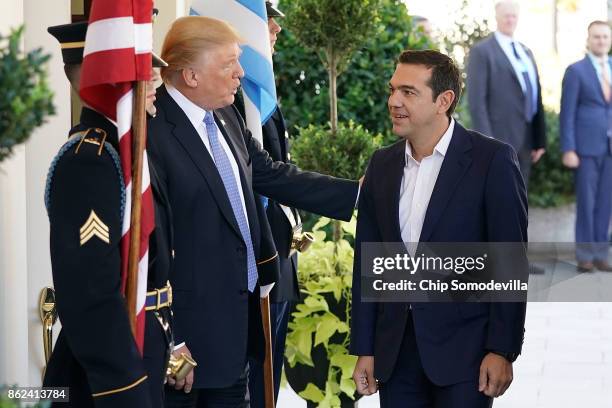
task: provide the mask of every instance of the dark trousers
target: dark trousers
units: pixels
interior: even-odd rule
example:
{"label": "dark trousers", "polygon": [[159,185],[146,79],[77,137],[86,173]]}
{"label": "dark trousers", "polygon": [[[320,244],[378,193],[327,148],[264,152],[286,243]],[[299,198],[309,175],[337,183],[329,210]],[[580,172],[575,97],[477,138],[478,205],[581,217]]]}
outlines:
{"label": "dark trousers", "polygon": [[182,390],[178,390],[168,385],[165,388],[165,408],[249,408],[249,396],[247,384],[248,380],[248,364],[244,372],[240,377],[236,383],[229,387],[223,388],[208,388],[192,389],[190,393],[186,393]]}
{"label": "dark trousers", "polygon": [[578,261],[608,261],[608,235],[612,203],[612,155],[605,156],[580,156],[580,164],[575,174],[576,188],[577,208],[575,233],[577,246],[576,255]]}
{"label": "dark trousers", "polygon": [[418,351],[412,318],[407,319],[407,326],[399,355],[393,373],[388,381],[379,385],[380,400],[381,408],[490,408],[494,400],[478,391],[478,373],[475,373],[473,381],[445,386],[438,386],[432,383],[425,374]]}
{"label": "dark trousers", "polygon": [[[272,302],[270,305],[270,313],[272,336],[273,366],[273,372],[275,396],[275,402],[277,401],[284,358],[285,344],[291,304],[287,301],[282,302]],[[249,389],[251,405],[252,408],[265,408],[265,402],[264,377],[263,365],[251,359],[249,362],[250,369],[249,378]]]}

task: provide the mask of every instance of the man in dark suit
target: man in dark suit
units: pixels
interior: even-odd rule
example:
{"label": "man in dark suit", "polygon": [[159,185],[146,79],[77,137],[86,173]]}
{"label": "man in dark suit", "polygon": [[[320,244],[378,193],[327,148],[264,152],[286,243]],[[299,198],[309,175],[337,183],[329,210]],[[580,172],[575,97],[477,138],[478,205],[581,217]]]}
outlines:
{"label": "man in dark suit", "polygon": [[544,153],[546,144],[545,117],[537,67],[531,51],[526,46],[513,39],[518,19],[518,4],[514,1],[503,0],[495,5],[497,27],[497,31],[485,39],[479,42],[470,50],[467,68],[467,94],[473,129],[510,144],[517,153],[521,172],[526,184],[528,183],[531,165],[536,163]]}
{"label": "man in dark suit", "polygon": [[[141,356],[132,335],[124,298],[121,292],[120,244],[125,198],[116,125],[100,113],[85,106],[81,112],[80,123],[70,130],[70,137],[50,166],[45,197],[50,223],[51,257],[58,312],[62,328],[47,366],[43,383],[47,387],[69,387],[69,402],[55,404],[62,407],[163,407],[163,388],[172,337],[169,326],[170,321],[171,289],[168,283],[172,261],[172,216],[164,187],[160,184],[153,166],[149,163],[155,210],[155,228],[149,239],[149,264],[144,349]],[[47,30],[62,44],[62,54],[66,73],[73,89],[78,93],[87,21],[51,27]],[[151,80],[147,85],[147,108],[151,110],[156,90]],[[154,68],[166,64],[154,55]]]}
{"label": "man in dark suit", "polygon": [[612,201],[612,109],[610,59],[608,55],[612,43],[610,26],[604,21],[593,21],[588,28],[588,53],[585,58],[568,67],[563,80],[560,119],[561,147],[563,154],[563,164],[569,168],[576,169],[575,177],[577,201],[576,216],[576,255],[579,271],[584,272],[592,271],[596,268],[604,271],[612,271],[612,267],[608,262],[608,234]]}
{"label": "man in dark suit", "polygon": [[176,271],[173,275],[175,336],[179,347],[175,353],[190,353],[198,363],[193,377],[173,384],[174,392],[167,390],[167,407],[186,407],[247,406],[248,357],[263,361],[263,341],[258,280],[255,264],[259,256],[261,222],[255,215],[255,192],[289,206],[295,206],[330,217],[348,220],[352,214],[359,183],[301,171],[294,166],[281,162],[274,162],[245,128],[242,119],[232,104],[244,72],[239,62],[239,36],[227,23],[211,18],[191,16],[176,20],[166,35],[162,55],[169,65],[161,71],[164,84],[157,92],[157,117],[149,122],[148,151],[168,192],[174,215]]}
{"label": "man in dark suit", "polygon": [[355,248],[350,352],[359,357],[354,374],[358,392],[372,395],[380,385],[382,407],[478,408],[491,406],[492,398],[503,394],[512,380],[512,363],[521,351],[525,316],[525,303],[372,303],[362,301],[362,242],[525,242],[527,238],[527,206],[525,189],[517,164],[516,154],[509,145],[465,129],[451,117],[461,90],[459,70],[450,58],[435,51],[404,51],[389,84],[390,92],[388,103],[394,133],[404,139],[375,153],[369,164],[360,196]]}
{"label": "man in dark suit", "polygon": [[[279,255],[280,277],[270,293],[270,313],[273,361],[274,397],[276,401],[278,395],[284,358],[285,344],[291,304],[299,299],[299,293],[297,271],[298,256],[296,251],[291,249],[294,229],[301,224],[300,216],[296,209],[285,206],[276,201],[269,199],[267,203],[267,216]],[[275,111],[262,127],[263,147],[269,154],[272,160],[287,163],[289,162],[289,140],[284,118],[281,110],[278,105]],[[265,408],[264,375],[263,365],[252,359],[249,363],[249,383],[250,403],[252,408]],[[281,29],[278,19],[284,17],[283,13],[270,2],[266,0],[266,8],[268,19],[268,27],[271,50],[273,54],[276,41]],[[237,102],[238,109],[242,111],[243,107]]]}

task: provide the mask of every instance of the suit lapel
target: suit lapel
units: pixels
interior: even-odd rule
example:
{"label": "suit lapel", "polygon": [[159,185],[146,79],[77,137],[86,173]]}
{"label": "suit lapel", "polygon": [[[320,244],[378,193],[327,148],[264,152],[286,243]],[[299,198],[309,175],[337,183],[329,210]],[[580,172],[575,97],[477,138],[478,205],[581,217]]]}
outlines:
{"label": "suit lapel", "polygon": [[492,45],[493,51],[498,54],[495,58],[495,60],[503,60],[505,63],[502,65],[507,69],[514,79],[514,82],[521,94],[524,94],[519,79],[512,63],[509,59],[505,52],[493,34],[492,35],[491,40],[493,44]]}
{"label": "suit lapel", "polygon": [[[388,239],[384,237],[382,238],[391,242],[402,242],[399,218],[399,205],[402,180],[404,174],[405,160],[405,151],[406,147],[405,142],[401,143],[397,143],[393,148],[390,159],[388,160],[389,168],[385,172],[381,181],[383,194],[381,196],[383,203],[383,212],[380,212],[386,220],[391,219],[392,221],[390,228],[391,237]],[[392,214],[391,218],[387,214]]]}
{"label": "suit lapel", "polygon": [[447,206],[459,182],[464,175],[472,161],[470,151],[472,147],[471,141],[467,132],[464,128],[455,122],[455,129],[445,157],[432,193],[426,213],[419,242],[427,242],[430,238],[440,217]]}
{"label": "suit lapel", "polygon": [[602,82],[592,62],[588,56],[585,56],[584,63],[585,63],[588,74],[592,79],[590,82],[596,87],[596,91],[604,105],[608,105],[610,103],[606,102],[602,87]]}
{"label": "suit lapel", "polygon": [[224,186],[215,164],[212,158],[198,134],[185,114],[168,93],[163,85],[158,91],[157,99],[162,106],[166,113],[166,117],[170,122],[174,124],[173,135],[184,149],[187,155],[192,161],[208,185],[222,213],[238,235],[242,237]]}

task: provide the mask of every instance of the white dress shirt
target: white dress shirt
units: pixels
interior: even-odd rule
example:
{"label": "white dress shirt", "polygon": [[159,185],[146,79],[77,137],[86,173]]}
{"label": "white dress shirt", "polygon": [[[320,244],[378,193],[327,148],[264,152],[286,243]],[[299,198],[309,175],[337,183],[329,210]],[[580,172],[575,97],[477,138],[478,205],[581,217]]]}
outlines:
{"label": "white dress shirt", "polygon": [[[169,94],[172,98],[186,115],[202,141],[208,152],[214,163],[214,158],[211,149],[204,121],[207,111],[196,105],[173,86],[166,84],[166,88]],[[230,162],[233,174],[239,187],[239,193],[243,211],[245,215],[245,219],[248,219],[242,185],[237,162],[225,138],[215,122],[215,126],[217,130],[218,139]],[[247,226],[250,230],[250,227],[247,222]]]}
{"label": "white dress shirt", "polygon": [[[521,44],[513,38],[496,31],[494,34],[496,40],[513,66],[515,72],[518,80],[523,91],[523,93],[527,93],[523,72],[527,72],[533,90],[532,101],[532,105],[536,110],[538,89],[537,80],[536,69],[531,59],[527,54]],[[515,57],[512,47],[513,42],[515,43],[515,47],[521,59],[520,61]]]}
{"label": "white dress shirt", "polygon": [[[453,133],[455,122],[452,117],[449,126],[435,147],[432,155],[423,158],[420,163],[413,158],[410,143],[406,140],[405,157],[405,164],[400,191],[399,208],[399,218],[401,235],[404,243],[415,243],[419,241],[428,205]],[[415,245],[409,245],[409,252],[415,249]]]}

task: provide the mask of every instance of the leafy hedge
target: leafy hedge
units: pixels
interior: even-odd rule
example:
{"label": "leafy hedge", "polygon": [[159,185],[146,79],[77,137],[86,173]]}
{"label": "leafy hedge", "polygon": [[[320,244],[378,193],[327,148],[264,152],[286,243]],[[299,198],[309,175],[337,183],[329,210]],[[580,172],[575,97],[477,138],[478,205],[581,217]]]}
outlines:
{"label": "leafy hedge", "polygon": [[52,102],[53,94],[48,86],[45,66],[50,56],[43,54],[42,49],[35,49],[24,55],[20,50],[23,27],[13,31],[8,37],[0,36],[0,162],[11,154],[14,148],[27,140],[34,129],[44,123],[46,116],[56,113]]}
{"label": "leafy hedge", "polygon": [[546,122],[548,142],[546,152],[537,164],[533,165],[530,178],[529,193],[529,205],[537,207],[552,207],[561,205],[570,202],[574,200],[574,186],[573,171],[569,170],[562,165],[562,154],[560,150],[559,120],[557,112],[546,110]]}
{"label": "leafy hedge", "polygon": [[[346,69],[338,79],[338,113],[340,122],[354,121],[375,134],[380,132],[387,137],[390,133],[391,125],[387,110],[388,82],[394,71],[397,57],[405,49],[423,49],[435,47],[424,35],[422,30],[416,31],[414,25],[405,5],[397,0],[383,0],[375,35],[369,39],[364,47],[354,53]],[[329,120],[328,75],[317,54],[304,48],[291,32],[291,26],[284,25],[276,46],[277,52],[274,57],[274,67],[277,84],[277,92],[290,133],[295,136],[295,126],[304,128],[312,124],[326,124]],[[292,0],[281,0],[279,6],[287,15],[291,15]]]}

